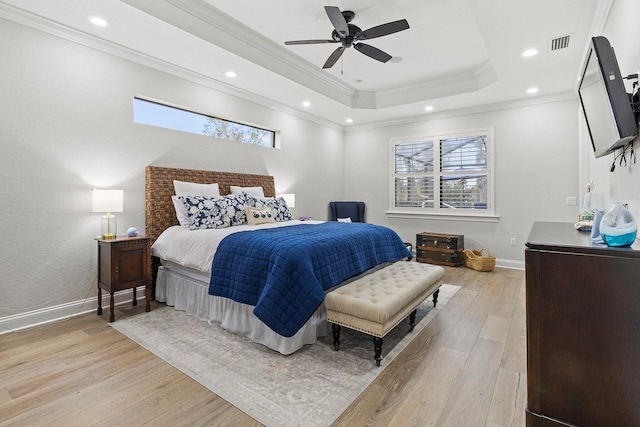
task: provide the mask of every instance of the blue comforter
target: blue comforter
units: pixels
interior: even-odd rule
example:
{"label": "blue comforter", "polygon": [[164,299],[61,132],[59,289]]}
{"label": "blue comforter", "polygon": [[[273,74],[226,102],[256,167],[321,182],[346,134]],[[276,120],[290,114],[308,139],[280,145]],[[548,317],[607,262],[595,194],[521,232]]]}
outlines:
{"label": "blue comforter", "polygon": [[412,257],[398,235],[391,229],[373,224],[329,222],[320,224],[307,224],[235,233],[224,238],[218,247],[212,263],[212,276],[208,294],[229,298],[237,302],[255,306],[253,313],[264,323],[277,333],[286,337],[293,336],[304,324],[324,300],[326,290],[379,264]]}

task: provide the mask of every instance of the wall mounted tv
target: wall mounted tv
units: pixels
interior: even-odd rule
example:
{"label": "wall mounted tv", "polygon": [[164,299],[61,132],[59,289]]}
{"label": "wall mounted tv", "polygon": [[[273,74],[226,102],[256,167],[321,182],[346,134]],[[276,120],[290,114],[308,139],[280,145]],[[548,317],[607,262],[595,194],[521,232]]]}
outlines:
{"label": "wall mounted tv", "polygon": [[595,157],[602,157],[630,143],[638,134],[638,125],[632,104],[632,95],[627,93],[625,87],[614,52],[608,40],[604,36],[592,37],[591,46],[585,64],[578,90],[579,96],[589,132]]}

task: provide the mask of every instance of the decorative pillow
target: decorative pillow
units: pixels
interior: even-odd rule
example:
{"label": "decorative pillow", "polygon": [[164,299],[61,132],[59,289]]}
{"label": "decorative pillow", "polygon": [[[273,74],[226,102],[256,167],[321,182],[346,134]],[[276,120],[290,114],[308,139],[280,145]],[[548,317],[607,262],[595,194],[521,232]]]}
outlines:
{"label": "decorative pillow", "polygon": [[275,218],[271,209],[269,208],[261,208],[247,207],[247,221],[248,225],[256,225],[268,223],[275,223]]}
{"label": "decorative pillow", "polygon": [[247,202],[248,206],[259,208],[263,208],[267,207],[272,209],[276,222],[280,222],[287,221],[292,219],[291,213],[285,201],[282,197],[274,198],[259,198],[251,196],[247,196]]}
{"label": "decorative pillow", "polygon": [[191,224],[187,208],[183,202],[177,196],[207,196],[209,197],[220,196],[218,183],[206,184],[188,182],[173,180],[175,195],[171,197],[179,224],[183,227],[189,228]]}
{"label": "decorative pillow", "polygon": [[263,189],[261,186],[255,187],[246,187],[234,186],[230,186],[231,195],[232,194],[238,194],[245,193],[250,196],[261,198],[264,198],[264,194]]}
{"label": "decorative pillow", "polygon": [[214,228],[225,228],[231,226],[231,218],[229,214],[230,209],[227,200],[222,197],[196,196],[179,196],[178,198],[182,201],[187,210],[190,222],[189,227],[192,230]]}
{"label": "decorative pillow", "polygon": [[175,194],[177,196],[207,196],[211,197],[216,196],[220,196],[218,183],[206,184],[197,183],[174,180],[173,182]]}
{"label": "decorative pillow", "polygon": [[242,194],[231,194],[223,197],[227,203],[228,207],[228,215],[230,219],[230,223],[232,226],[246,224],[247,222],[246,212],[247,202],[247,198],[244,193]]}
{"label": "decorative pillow", "polygon": [[339,222],[350,223],[352,222],[351,217],[347,217],[345,218],[337,218],[338,223]]}

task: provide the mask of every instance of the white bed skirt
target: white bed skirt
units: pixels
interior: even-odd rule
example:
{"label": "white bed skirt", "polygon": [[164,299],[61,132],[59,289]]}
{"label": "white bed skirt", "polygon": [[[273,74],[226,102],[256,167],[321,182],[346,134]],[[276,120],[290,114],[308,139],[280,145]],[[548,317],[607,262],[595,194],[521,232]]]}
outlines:
{"label": "white bed skirt", "polygon": [[253,306],[239,303],[226,298],[208,295],[209,284],[162,266],[158,271],[155,296],[157,300],[209,323],[216,323],[226,330],[248,337],[251,341],[262,344],[285,355],[293,353],[305,345],[314,343],[318,337],[328,335],[328,324],[326,320],[326,313],[323,303],[300,330],[293,337],[284,337],[274,332],[253,314]]}

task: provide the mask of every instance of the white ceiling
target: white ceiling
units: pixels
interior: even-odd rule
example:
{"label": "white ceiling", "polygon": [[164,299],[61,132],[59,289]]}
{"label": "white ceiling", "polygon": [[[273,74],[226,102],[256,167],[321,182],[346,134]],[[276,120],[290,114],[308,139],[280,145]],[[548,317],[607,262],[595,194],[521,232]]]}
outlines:
{"label": "white ceiling", "polygon": [[[424,108],[429,105],[436,112],[526,98],[529,87],[538,87],[537,97],[574,91],[589,38],[597,33],[611,0],[405,0],[401,1],[345,0],[340,2],[285,0],[0,0],[0,16],[52,32],[83,43],[98,43],[103,48],[229,91],[315,120],[349,126],[390,121],[426,114]],[[323,70],[322,65],[338,44],[284,46],[284,40],[330,39],[333,28],[324,10],[325,4],[356,12],[353,23],[363,29],[406,18],[410,29],[366,42],[394,56],[384,65],[349,47],[332,69]],[[570,35],[569,47],[550,52],[550,39]],[[91,16],[100,16],[109,23],[105,28],[97,27],[88,22]],[[522,52],[533,47],[540,52],[534,57],[522,58]],[[238,75],[231,79],[224,75],[232,69]],[[311,103],[309,107],[302,107],[303,100]],[[344,123],[347,118],[354,119],[351,125]]]}

